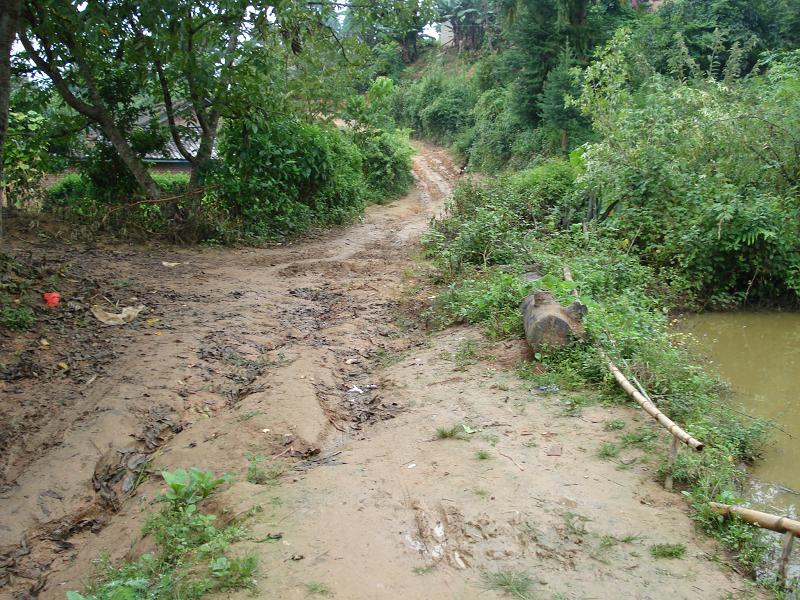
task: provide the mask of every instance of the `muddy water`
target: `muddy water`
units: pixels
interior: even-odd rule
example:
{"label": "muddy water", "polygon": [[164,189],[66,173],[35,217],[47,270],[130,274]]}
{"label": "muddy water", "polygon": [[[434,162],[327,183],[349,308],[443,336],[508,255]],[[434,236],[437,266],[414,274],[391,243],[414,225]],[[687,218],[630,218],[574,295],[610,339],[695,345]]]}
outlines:
{"label": "muddy water", "polygon": [[763,459],[753,469],[754,482],[752,492],[753,499],[761,504],[787,508],[791,505],[800,506],[800,495],[791,491],[800,492],[800,362],[800,313],[754,312],[695,314],[684,319],[682,329],[693,334],[698,348],[709,359],[709,365],[727,380],[733,388],[733,400],[740,403],[743,411],[775,421],[780,429],[776,429],[773,436],[774,442],[767,450]]}

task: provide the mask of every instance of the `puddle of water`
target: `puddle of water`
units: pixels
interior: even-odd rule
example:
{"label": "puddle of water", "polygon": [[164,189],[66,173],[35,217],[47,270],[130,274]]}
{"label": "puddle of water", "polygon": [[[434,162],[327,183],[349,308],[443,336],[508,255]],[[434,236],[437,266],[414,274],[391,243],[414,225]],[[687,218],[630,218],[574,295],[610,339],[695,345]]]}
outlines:
{"label": "puddle of water", "polygon": [[785,488],[800,492],[800,365],[800,313],[756,312],[733,312],[690,315],[683,319],[681,329],[694,334],[698,348],[709,360],[708,366],[714,369],[732,385],[735,400],[746,413],[771,419],[784,431],[775,430],[772,444],[752,470],[754,480],[750,495],[757,504],[791,510],[800,503],[800,495],[789,492]]}

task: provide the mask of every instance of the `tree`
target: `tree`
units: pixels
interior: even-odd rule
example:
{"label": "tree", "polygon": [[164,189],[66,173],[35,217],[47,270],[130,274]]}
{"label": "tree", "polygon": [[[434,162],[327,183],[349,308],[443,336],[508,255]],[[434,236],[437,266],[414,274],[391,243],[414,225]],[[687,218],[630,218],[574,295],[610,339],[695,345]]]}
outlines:
{"label": "tree", "polygon": [[12,45],[16,36],[17,26],[20,10],[20,0],[5,0],[0,13],[0,211],[2,211],[4,194],[3,177],[3,164],[5,141],[8,123],[8,112],[10,96],[11,74],[11,66],[10,62]]}
{"label": "tree", "polygon": [[149,173],[141,157],[132,148],[129,138],[130,128],[142,111],[135,103],[136,96],[145,87],[147,71],[145,65],[128,59],[131,52],[135,51],[133,35],[127,26],[131,7],[124,1],[105,0],[76,5],[66,0],[24,0],[19,36],[27,57],[41,73],[47,76],[66,103],[74,110],[96,124],[145,194],[152,199],[158,199],[161,194],[160,189]]}
{"label": "tree", "polygon": [[386,41],[393,41],[400,45],[403,61],[407,64],[414,62],[418,56],[418,41],[426,25],[434,21],[436,14],[434,6],[434,0],[375,0],[368,4],[355,6],[351,6],[351,15],[348,20],[348,25],[352,30],[370,33],[375,27],[379,36]]}
{"label": "tree", "polygon": [[[101,0],[80,5],[67,0],[25,0],[21,38],[26,54],[40,72],[46,75],[69,106],[96,124],[146,196],[157,200],[161,193],[133,144],[134,130],[142,128],[143,118],[163,107],[168,131],[178,152],[191,164],[190,192],[198,189],[211,160],[222,117],[237,118],[253,107],[276,102],[277,90],[286,91],[285,80],[303,70],[298,67],[289,74],[289,56],[304,55],[304,45],[321,38],[344,50],[330,24],[332,5],[310,5],[298,0],[290,0],[274,7],[255,6],[245,0],[165,1]],[[283,82],[276,81],[277,73],[283,69]]]}

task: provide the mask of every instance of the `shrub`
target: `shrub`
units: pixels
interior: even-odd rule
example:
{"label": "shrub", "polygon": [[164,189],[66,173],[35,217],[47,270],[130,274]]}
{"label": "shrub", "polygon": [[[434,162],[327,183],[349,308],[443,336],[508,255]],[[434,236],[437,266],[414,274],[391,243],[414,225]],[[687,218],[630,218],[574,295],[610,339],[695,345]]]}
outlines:
{"label": "shrub", "polygon": [[343,222],[362,211],[365,201],[362,157],[358,151],[339,131],[290,117],[266,117],[255,115],[247,122],[225,125],[220,135],[220,152],[222,163],[212,179],[219,187],[218,197],[230,216],[240,224],[243,232],[255,237],[266,238],[293,233],[315,225],[324,225]]}
{"label": "shrub", "polygon": [[413,150],[408,143],[406,134],[402,132],[388,132],[372,129],[368,130],[356,131],[352,134],[353,142],[358,149],[362,156],[362,167],[370,201],[380,203],[402,195],[408,191],[414,181],[411,172],[411,158]]}
{"label": "shrub", "polygon": [[721,307],[750,302],[798,301],[800,297],[800,204],[795,191],[800,183],[800,157],[796,145],[800,130],[794,115],[800,108],[800,69],[791,58],[775,63],[766,77],[723,81],[681,81],[653,75],[634,95],[629,92],[630,73],[620,60],[627,50],[627,39],[621,35],[598,63],[589,69],[580,102],[587,113],[593,114],[595,127],[604,138],[588,147],[582,158],[585,170],[579,181],[583,209],[573,216],[595,218],[667,278],[679,274],[681,288],[714,306]]}

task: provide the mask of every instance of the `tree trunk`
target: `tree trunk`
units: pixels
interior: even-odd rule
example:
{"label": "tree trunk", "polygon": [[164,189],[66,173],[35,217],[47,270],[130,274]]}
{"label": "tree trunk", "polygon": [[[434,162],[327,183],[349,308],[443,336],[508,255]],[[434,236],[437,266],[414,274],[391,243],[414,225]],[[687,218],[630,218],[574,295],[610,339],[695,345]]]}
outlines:
{"label": "tree trunk", "polygon": [[[2,212],[5,193],[3,179],[4,144],[7,130],[10,93],[10,56],[12,44],[15,39],[21,4],[20,0],[5,0],[3,9],[0,13],[0,213]],[[9,209],[13,206],[10,197],[8,203]]]}
{"label": "tree trunk", "polygon": [[161,196],[161,190],[148,171],[143,161],[133,150],[122,132],[115,124],[109,113],[102,106],[99,122],[102,132],[114,148],[125,165],[130,171],[139,186],[149,199],[158,200]]}

